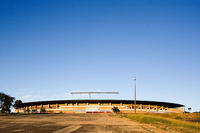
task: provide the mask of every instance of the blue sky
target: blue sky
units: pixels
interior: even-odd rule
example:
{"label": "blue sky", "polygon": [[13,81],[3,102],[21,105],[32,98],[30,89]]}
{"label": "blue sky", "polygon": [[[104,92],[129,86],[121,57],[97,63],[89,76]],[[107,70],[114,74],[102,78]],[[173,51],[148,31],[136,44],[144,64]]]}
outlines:
{"label": "blue sky", "polygon": [[[77,0],[27,0],[9,0],[0,2],[0,91],[7,93],[25,102],[32,101],[60,99],[71,99],[70,91],[119,91],[120,95],[106,96],[102,95],[100,96],[94,95],[93,98],[132,99],[134,95],[133,91],[134,85],[133,78],[135,73],[137,76],[137,100],[145,100],[162,101],[180,103],[193,108],[194,111],[200,110],[199,100],[200,72],[200,13],[200,2],[192,0],[168,0],[164,1],[156,0]],[[78,96],[75,98],[86,98],[86,96]]]}

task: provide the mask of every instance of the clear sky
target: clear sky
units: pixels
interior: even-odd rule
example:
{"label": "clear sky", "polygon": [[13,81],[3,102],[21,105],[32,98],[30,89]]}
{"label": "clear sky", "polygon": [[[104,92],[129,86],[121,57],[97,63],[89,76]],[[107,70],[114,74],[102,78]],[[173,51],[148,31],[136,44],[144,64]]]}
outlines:
{"label": "clear sky", "polygon": [[[22,100],[23,102],[44,100],[65,99],[72,99],[68,92],[75,91],[119,91],[120,95],[108,96],[93,96],[93,98],[133,99],[134,93],[134,83],[133,78],[135,73],[137,76],[137,100],[145,100],[162,101],[180,103],[193,108],[194,111],[200,110],[200,37],[200,1],[188,0],[127,0],[22,0],[0,0],[0,92],[3,92]],[[84,98],[87,96],[78,96],[75,98]]]}

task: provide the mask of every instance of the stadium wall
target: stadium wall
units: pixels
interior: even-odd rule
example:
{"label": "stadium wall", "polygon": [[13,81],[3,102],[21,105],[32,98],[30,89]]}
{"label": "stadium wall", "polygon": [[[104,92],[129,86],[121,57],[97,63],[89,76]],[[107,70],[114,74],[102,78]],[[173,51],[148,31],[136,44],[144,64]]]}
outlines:
{"label": "stadium wall", "polygon": [[[100,101],[96,103],[93,102],[91,103],[86,100],[85,103],[80,102],[76,101],[78,102],[69,103],[71,102],[65,103],[58,103],[38,102],[28,103],[24,103],[24,106],[18,109],[15,109],[15,112],[24,113],[40,113],[41,111],[41,109],[45,109],[45,112],[50,113],[112,113],[112,108],[117,106],[121,113],[134,113],[134,104],[132,103],[122,103],[124,102],[119,103],[105,102]],[[170,105],[168,102],[165,106],[165,104],[161,105],[141,104],[137,104],[136,107],[137,113],[151,112],[154,113],[182,113],[183,111],[182,105],[170,107]],[[169,104],[169,107],[166,105]]]}

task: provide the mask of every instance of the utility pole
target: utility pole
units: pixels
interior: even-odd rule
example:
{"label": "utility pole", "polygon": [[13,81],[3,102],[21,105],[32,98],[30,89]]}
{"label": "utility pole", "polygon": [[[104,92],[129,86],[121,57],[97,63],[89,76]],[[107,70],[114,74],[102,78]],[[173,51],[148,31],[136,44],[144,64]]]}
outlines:
{"label": "utility pole", "polygon": [[91,93],[87,93],[89,94],[89,99],[91,99]]}
{"label": "utility pole", "polygon": [[134,89],[135,93],[135,97],[134,104],[135,114],[136,112],[136,76],[134,77],[135,85],[135,91]]}

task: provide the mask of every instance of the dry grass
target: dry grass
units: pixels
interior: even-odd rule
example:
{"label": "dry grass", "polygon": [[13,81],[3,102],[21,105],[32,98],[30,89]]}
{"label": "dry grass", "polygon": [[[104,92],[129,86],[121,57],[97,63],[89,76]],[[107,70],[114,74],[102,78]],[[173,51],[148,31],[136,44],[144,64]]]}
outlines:
{"label": "dry grass", "polygon": [[194,119],[195,120],[199,120],[200,116],[199,118],[200,113],[181,114],[177,114],[173,113],[163,114],[150,113],[146,114],[129,114],[124,116],[130,119],[143,123],[150,124],[162,129],[170,131],[177,131],[183,133],[200,133],[200,123],[198,122],[189,122],[188,120]]}
{"label": "dry grass", "polygon": [[176,119],[188,121],[200,121],[200,113],[184,113],[186,114],[178,113],[159,113],[161,114],[154,113],[153,115],[153,113],[150,115],[154,116],[158,116],[168,118]]}

